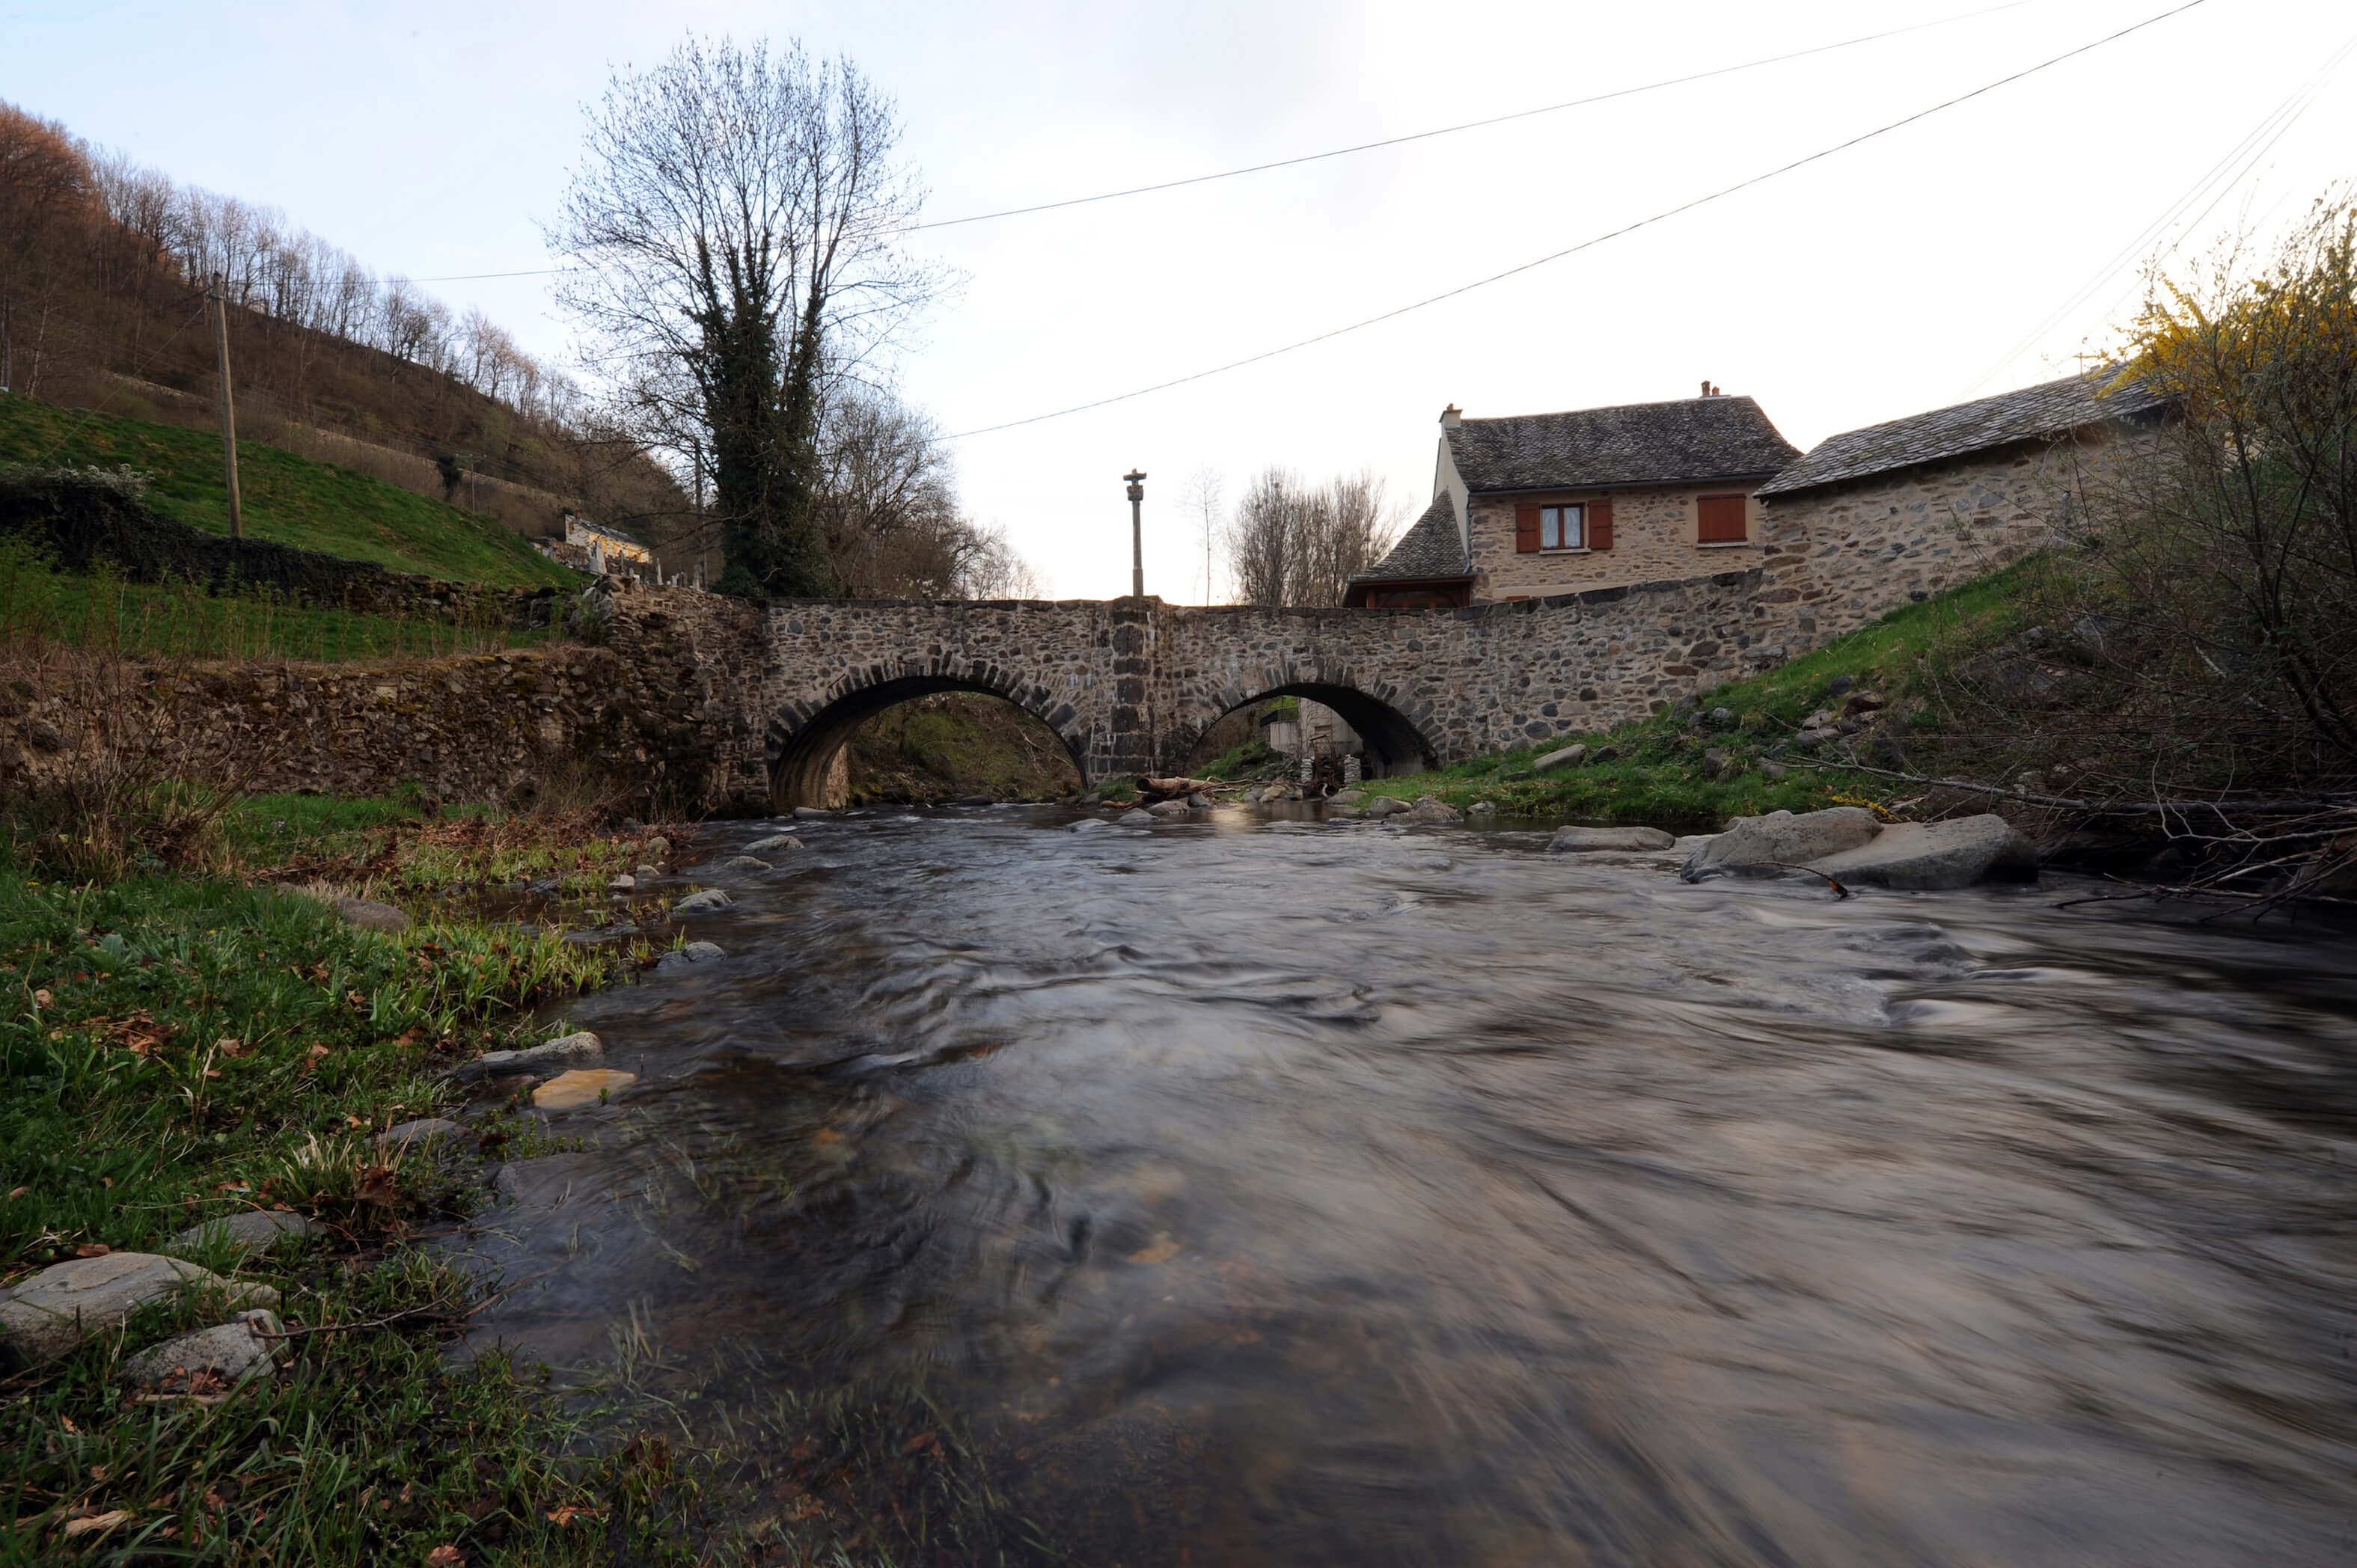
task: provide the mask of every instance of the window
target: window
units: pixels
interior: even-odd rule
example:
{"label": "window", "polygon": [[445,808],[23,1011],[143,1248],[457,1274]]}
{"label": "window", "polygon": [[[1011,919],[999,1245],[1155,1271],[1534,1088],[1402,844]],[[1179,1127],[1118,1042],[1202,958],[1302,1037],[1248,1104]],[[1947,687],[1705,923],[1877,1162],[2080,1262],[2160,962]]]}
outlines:
{"label": "window", "polygon": [[1541,506],[1540,511],[1541,550],[1584,548],[1583,506],[1574,504]]}
{"label": "window", "polygon": [[1697,497],[1697,540],[1701,544],[1748,542],[1748,498],[1741,494]]}
{"label": "window", "polygon": [[1587,550],[1609,550],[1612,545],[1612,502],[1607,498],[1581,503],[1519,503],[1515,508],[1515,549],[1518,553]]}

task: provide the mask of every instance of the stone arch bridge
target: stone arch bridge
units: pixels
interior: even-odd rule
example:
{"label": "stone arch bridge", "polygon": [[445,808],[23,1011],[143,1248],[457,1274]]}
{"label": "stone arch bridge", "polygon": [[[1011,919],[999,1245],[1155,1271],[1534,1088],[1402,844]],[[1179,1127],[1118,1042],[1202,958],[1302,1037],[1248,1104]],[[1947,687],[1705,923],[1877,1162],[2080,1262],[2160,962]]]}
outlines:
{"label": "stone arch bridge", "polygon": [[794,600],[748,607],[679,590],[640,589],[620,595],[616,607],[638,641],[694,666],[699,715],[716,745],[708,798],[751,808],[826,803],[829,773],[857,725],[894,703],[943,690],[992,693],[1027,710],[1057,734],[1090,787],[1119,776],[1178,771],[1204,731],[1226,713],[1267,696],[1301,695],[1334,707],[1363,737],[1371,774],[1405,774],[1501,747],[1605,726],[1780,660],[1805,630],[1754,570],[1534,600],[1434,610],[1175,607],[1152,597],[1094,601],[879,602]]}

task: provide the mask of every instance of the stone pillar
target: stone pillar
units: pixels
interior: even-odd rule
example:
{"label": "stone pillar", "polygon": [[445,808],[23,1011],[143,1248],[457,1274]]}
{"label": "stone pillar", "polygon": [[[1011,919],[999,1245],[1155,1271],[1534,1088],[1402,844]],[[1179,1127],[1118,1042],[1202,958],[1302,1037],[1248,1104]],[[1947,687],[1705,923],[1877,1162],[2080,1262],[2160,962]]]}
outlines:
{"label": "stone pillar", "polygon": [[1157,768],[1159,748],[1155,698],[1158,602],[1135,596],[1112,601],[1107,607],[1107,633],[1110,643],[1113,698],[1101,744],[1092,749],[1097,776],[1088,781],[1092,785],[1114,778],[1152,773]]}

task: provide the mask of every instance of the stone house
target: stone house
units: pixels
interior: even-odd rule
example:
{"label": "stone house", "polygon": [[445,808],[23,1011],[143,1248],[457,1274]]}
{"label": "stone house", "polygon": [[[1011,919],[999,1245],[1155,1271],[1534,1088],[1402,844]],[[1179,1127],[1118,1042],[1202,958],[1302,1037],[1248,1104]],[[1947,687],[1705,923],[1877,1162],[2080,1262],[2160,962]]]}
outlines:
{"label": "stone house", "polygon": [[1697,398],[1501,418],[1467,419],[1453,404],[1442,413],[1432,502],[1383,560],[1351,583],[1344,603],[1372,607],[1430,607],[1529,598],[1708,575],[1755,566],[1760,562],[1759,487],[1801,456],[1749,397],[1723,395],[1706,383]]}
{"label": "stone house", "polygon": [[2068,518],[2082,483],[2093,467],[2141,449],[2166,412],[2163,401],[2136,382],[2109,391],[2101,376],[2073,376],[1831,436],[1759,488],[1760,553],[1768,581],[1757,601],[1794,606],[1803,639],[1812,645],[1853,629],[1894,608],[1993,571],[2050,542]]}

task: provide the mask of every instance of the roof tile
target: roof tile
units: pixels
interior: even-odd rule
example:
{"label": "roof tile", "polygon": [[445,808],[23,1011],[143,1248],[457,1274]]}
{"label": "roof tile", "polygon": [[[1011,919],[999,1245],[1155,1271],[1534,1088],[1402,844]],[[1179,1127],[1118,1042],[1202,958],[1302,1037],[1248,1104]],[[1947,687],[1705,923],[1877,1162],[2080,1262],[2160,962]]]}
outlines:
{"label": "roof tile", "polygon": [[1490,492],[1739,479],[1772,475],[1800,456],[1749,396],[1711,397],[1500,418],[1465,420],[1447,434],[1458,473],[1470,490]]}
{"label": "roof tile", "polygon": [[2050,435],[2105,420],[2147,413],[2163,400],[2136,381],[2106,392],[2104,377],[2075,374],[2044,383],[1831,436],[1759,489],[1761,496],[1779,495]]}

